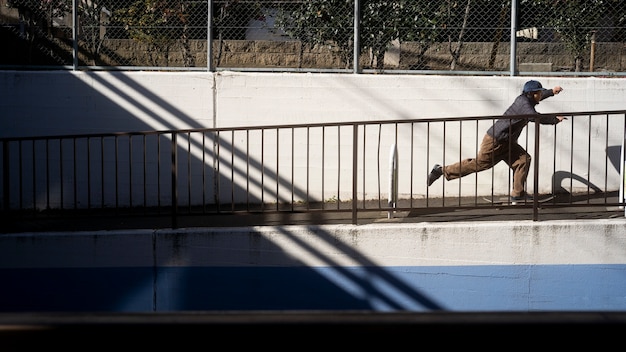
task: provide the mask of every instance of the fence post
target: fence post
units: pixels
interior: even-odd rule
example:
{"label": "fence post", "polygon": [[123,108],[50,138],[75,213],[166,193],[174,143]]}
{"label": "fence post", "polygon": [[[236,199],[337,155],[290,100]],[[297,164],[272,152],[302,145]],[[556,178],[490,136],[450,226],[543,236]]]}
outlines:
{"label": "fence post", "polygon": [[207,70],[212,73],[213,69],[213,50],[212,46],[213,36],[213,32],[212,25],[213,27],[212,14],[212,10],[213,0],[207,0],[207,16],[208,14],[207,21]]}
{"label": "fence post", "polygon": [[78,11],[77,9],[78,3],[76,0],[72,0],[72,28],[73,50],[73,70],[76,71],[78,67]]}
{"label": "fence post", "polygon": [[354,36],[353,61],[354,73],[360,73],[360,68],[359,64],[360,58],[360,0],[355,0],[354,7]]}
{"label": "fence post", "polygon": [[511,26],[510,49],[510,76],[515,76],[517,71],[516,58],[516,41],[517,19],[517,6],[518,0],[511,0]]}

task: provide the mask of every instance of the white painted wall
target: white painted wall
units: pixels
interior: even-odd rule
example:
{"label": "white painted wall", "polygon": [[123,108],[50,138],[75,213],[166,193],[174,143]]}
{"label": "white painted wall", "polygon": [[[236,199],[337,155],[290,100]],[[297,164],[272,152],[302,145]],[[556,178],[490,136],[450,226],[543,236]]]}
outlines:
{"label": "white painted wall", "polygon": [[[0,109],[3,117],[0,121],[0,137],[102,132],[135,131],[204,127],[226,127],[302,123],[495,115],[501,114],[520,92],[527,77],[491,77],[343,74],[207,72],[203,73],[159,72],[82,72],[60,71],[42,72],[0,71]],[[560,85],[565,88],[563,94],[540,103],[538,110],[545,113],[626,109],[626,80],[617,78],[531,77],[541,81],[546,88]]]}

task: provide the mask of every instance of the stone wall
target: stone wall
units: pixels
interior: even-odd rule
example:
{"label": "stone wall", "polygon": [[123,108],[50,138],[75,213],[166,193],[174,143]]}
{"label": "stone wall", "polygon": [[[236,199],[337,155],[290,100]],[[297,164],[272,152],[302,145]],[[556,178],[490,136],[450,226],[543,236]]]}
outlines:
{"label": "stone wall", "polygon": [[[346,65],[341,59],[338,52],[332,46],[322,46],[311,47],[296,41],[260,41],[228,40],[213,42],[214,67],[250,68],[299,68],[332,69],[352,68],[351,64]],[[162,48],[158,49],[130,40],[106,40],[98,65],[129,66],[154,66],[185,67],[183,56],[183,46],[179,44],[172,45],[169,50]],[[390,49],[385,58],[385,68],[393,70],[449,70],[451,58],[448,42],[430,46],[422,55],[419,43],[406,42]],[[503,42],[496,46],[490,42],[479,42],[475,43],[464,43],[456,70],[481,71],[495,71],[508,70],[510,62],[510,47],[508,42]],[[551,71],[574,71],[574,59],[567,51],[564,44],[554,43],[538,43],[520,42],[517,47],[517,65],[529,64],[544,64],[536,67],[540,68],[551,67]],[[594,71],[622,72],[626,70],[626,45],[622,43],[597,43],[595,48]],[[187,49],[192,59],[191,67],[205,67],[207,54],[205,40],[189,40]],[[361,67],[365,69],[374,68],[375,62],[366,52],[361,58]],[[590,56],[583,57],[583,67],[586,72],[589,68]],[[83,54],[80,59],[91,64]]]}

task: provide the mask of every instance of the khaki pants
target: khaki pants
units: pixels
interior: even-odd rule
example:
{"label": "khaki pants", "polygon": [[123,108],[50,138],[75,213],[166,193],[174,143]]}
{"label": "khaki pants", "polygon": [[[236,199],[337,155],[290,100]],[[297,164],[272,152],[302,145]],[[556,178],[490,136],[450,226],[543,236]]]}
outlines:
{"label": "khaki pants", "polygon": [[519,144],[512,142],[498,142],[492,137],[487,134],[485,134],[476,158],[469,158],[443,167],[443,174],[447,180],[453,180],[470,174],[489,169],[501,161],[505,161],[513,171],[513,189],[510,196],[521,196],[525,194],[524,186],[528,175],[531,161],[531,157]]}

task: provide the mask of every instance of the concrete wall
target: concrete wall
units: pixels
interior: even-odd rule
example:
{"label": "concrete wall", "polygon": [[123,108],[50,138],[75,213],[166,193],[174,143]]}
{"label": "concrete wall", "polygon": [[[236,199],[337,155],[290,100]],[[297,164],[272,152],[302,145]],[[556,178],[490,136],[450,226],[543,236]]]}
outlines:
{"label": "concrete wall", "polygon": [[[208,73],[152,72],[44,72],[0,71],[0,137],[153,130],[204,127],[224,127],[369,120],[496,115],[502,114],[518,94],[528,77],[476,77],[454,76],[323,74],[295,73],[242,73],[230,72]],[[562,94],[539,104],[538,111],[546,113],[625,109],[626,80],[615,78],[540,77],[545,87],[560,85],[566,89]]]}
{"label": "concrete wall", "polygon": [[0,236],[0,311],[68,311],[147,312],[249,310],[263,311],[284,310],[320,310],[411,311],[418,312],[451,311],[467,312],[530,311],[626,311],[626,220],[622,219],[533,222],[479,222],[305,226],[274,226],[243,228],[213,228],[34,234],[9,234]]}

